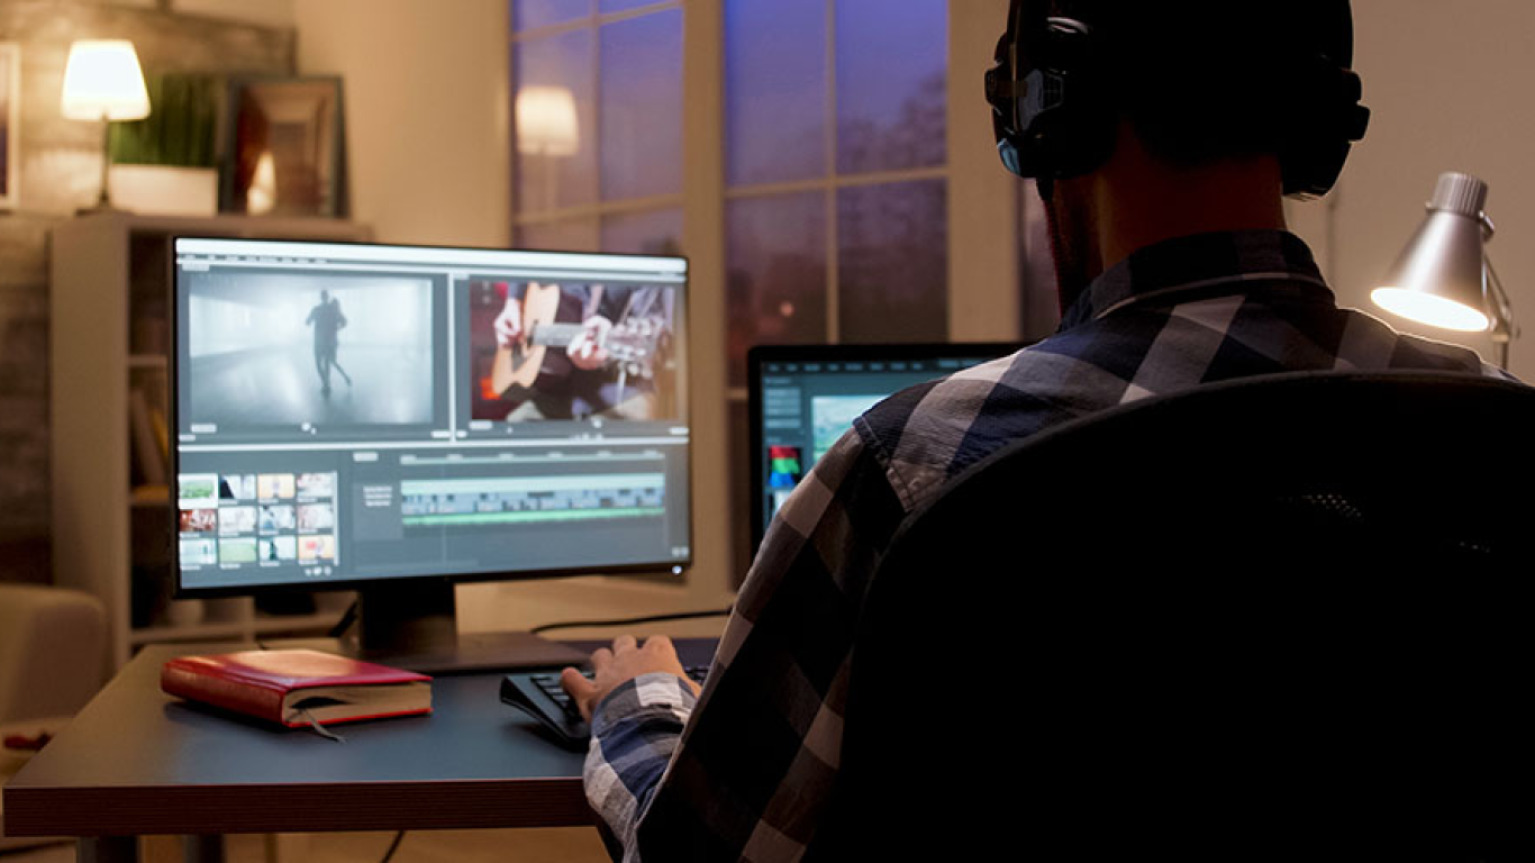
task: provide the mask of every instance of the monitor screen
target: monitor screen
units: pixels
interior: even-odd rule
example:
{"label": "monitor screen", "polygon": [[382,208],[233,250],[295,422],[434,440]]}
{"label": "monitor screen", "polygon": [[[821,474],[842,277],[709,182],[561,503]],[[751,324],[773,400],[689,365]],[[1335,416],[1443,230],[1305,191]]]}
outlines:
{"label": "monitor screen", "polygon": [[681,258],[178,237],[174,245],[174,360],[172,364],[178,588],[184,594],[243,592],[275,586],[353,587],[421,577],[475,579],[599,572],[676,569],[691,561],[685,259]]}
{"label": "monitor screen", "polygon": [[772,519],[799,481],[862,413],[899,390],[1011,354],[1022,346],[1008,343],[945,344],[766,346],[755,347],[747,355],[751,444],[752,545],[754,553]]}

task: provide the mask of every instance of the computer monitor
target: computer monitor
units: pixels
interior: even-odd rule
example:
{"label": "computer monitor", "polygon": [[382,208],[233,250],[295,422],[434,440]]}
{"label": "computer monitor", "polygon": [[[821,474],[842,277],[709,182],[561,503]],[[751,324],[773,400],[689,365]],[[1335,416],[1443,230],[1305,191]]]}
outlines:
{"label": "computer monitor", "polygon": [[432,649],[422,641],[452,636],[452,582],[590,573],[681,571],[691,560],[685,258],[182,237],[174,240],[173,384],[175,568],[178,596],[209,596],[290,590],[359,589],[364,652],[418,653]]}
{"label": "computer monitor", "polygon": [[751,467],[750,479],[752,547],[754,555],[774,515],[800,480],[862,413],[897,391],[1008,355],[1023,347],[1018,343],[948,343],[930,344],[758,346],[748,352],[748,384]]}

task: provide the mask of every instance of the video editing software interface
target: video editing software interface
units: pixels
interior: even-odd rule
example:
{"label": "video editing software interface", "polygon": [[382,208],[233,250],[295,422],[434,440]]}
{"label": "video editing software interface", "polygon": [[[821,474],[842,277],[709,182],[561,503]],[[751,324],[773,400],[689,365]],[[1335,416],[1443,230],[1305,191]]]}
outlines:
{"label": "video editing software interface", "polygon": [[186,591],[442,576],[472,577],[677,567],[691,560],[685,321],[686,260],[680,258],[188,238],[175,240],[175,409],[179,586]]}
{"label": "video editing software interface", "polygon": [[802,478],[849,428],[857,417],[887,397],[910,386],[943,377],[1012,353],[1019,345],[987,344],[957,344],[949,345],[924,345],[776,347],[756,349],[752,364],[752,381],[757,465],[754,484],[755,508],[760,514],[754,537],[759,543],[773,517]]}

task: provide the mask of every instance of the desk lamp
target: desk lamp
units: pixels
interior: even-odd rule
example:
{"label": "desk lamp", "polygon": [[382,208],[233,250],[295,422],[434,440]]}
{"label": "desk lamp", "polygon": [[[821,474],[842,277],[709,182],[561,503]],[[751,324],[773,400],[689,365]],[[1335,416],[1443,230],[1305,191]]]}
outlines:
{"label": "desk lamp", "polygon": [[1471,175],[1449,172],[1440,176],[1425,220],[1371,298],[1378,306],[1409,320],[1459,332],[1488,332],[1500,349],[1500,367],[1507,368],[1510,339],[1517,334],[1509,299],[1485,252],[1484,245],[1493,236],[1494,227],[1484,208],[1489,186]]}
{"label": "desk lamp", "polygon": [[142,72],[133,44],[127,40],[77,40],[71,46],[65,71],[61,102],[62,115],[69,119],[102,122],[103,134],[101,188],[95,210],[111,210],[108,188],[108,170],[110,163],[110,123],[114,121],[137,120],[149,116],[150,104]]}

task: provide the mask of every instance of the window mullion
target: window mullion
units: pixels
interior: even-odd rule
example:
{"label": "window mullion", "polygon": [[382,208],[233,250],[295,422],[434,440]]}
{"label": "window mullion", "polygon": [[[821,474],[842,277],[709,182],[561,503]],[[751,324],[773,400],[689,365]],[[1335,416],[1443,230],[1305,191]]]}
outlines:
{"label": "window mullion", "polygon": [[683,0],[663,0],[638,8],[609,13],[601,13],[597,4],[594,0],[587,15],[581,18],[522,31],[514,31],[511,35],[512,42],[527,41],[565,34],[598,25],[633,19],[664,11],[683,8]]}
{"label": "window mullion", "polygon": [[837,205],[837,138],[836,0],[826,0],[826,51],[827,111],[825,127],[827,252],[826,261],[827,342],[831,344],[840,343],[839,231]]}
{"label": "window mullion", "polygon": [[602,249],[602,228],[601,207],[607,203],[604,194],[604,160],[602,130],[603,115],[602,39],[601,24],[597,22],[598,0],[592,0],[592,33],[591,70],[593,85],[593,116],[592,129],[595,154],[596,196],[599,212],[597,217],[598,247]]}
{"label": "window mullion", "polygon": [[727,408],[726,282],[724,193],[723,46],[725,0],[689,0],[683,34],[683,246],[690,259],[690,337],[686,343],[694,397],[689,404],[694,435],[693,468],[695,564],[687,584],[690,601],[702,604],[733,589],[738,580],[732,551],[731,492],[724,478],[730,476],[729,427]]}
{"label": "window mullion", "polygon": [[752,198],[817,191],[831,187],[839,189],[853,187],[936,179],[945,180],[951,174],[947,164],[927,167],[881,171],[867,174],[842,174],[830,179],[819,178],[754,184],[727,189],[725,193],[728,199]]}
{"label": "window mullion", "polygon": [[631,214],[661,209],[682,207],[684,200],[680,193],[668,195],[633,198],[566,207],[560,209],[518,213],[515,218],[516,225],[547,224],[584,218]]}

